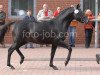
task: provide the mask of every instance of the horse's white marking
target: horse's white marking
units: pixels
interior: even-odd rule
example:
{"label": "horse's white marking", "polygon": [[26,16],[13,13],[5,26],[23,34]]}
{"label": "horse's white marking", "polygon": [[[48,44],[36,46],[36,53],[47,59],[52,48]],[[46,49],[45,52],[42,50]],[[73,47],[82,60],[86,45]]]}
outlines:
{"label": "horse's white marking", "polygon": [[79,10],[75,9],[74,13],[76,14],[79,13]]}

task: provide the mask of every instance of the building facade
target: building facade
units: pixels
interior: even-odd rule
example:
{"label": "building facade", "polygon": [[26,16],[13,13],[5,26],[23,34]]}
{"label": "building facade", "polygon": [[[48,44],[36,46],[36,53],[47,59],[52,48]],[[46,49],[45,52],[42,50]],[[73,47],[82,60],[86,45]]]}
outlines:
{"label": "building facade", "polygon": [[[63,11],[63,9],[71,6],[71,5],[75,5],[80,3],[81,5],[82,10],[84,10],[90,8],[93,12],[95,15],[94,10],[95,12],[94,3],[95,0],[0,0],[0,4],[4,5],[4,11],[6,12],[7,16],[6,21],[14,20],[18,20],[23,18],[24,16],[22,14],[18,14],[18,12],[23,12],[25,14],[27,10],[28,9],[32,9],[34,17],[35,15],[35,18],[37,14],[40,9],[42,9],[42,5],[45,3],[49,5],[49,9],[53,11],[55,11],[58,6],[60,6],[62,9]],[[85,41],[84,35],[85,37],[84,28],[83,24],[79,23],[77,27],[77,28],[76,43],[79,44],[84,44],[84,39]],[[8,43],[12,43],[12,38],[11,31],[7,33],[5,37],[5,42]],[[92,43],[94,43],[94,34],[93,36]]]}

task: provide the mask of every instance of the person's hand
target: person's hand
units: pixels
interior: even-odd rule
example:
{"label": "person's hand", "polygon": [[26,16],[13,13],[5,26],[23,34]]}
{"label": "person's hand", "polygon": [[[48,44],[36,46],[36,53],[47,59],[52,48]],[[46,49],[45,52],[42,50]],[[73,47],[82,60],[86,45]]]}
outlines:
{"label": "person's hand", "polygon": [[44,19],[48,19],[50,17],[46,16],[41,17]]}

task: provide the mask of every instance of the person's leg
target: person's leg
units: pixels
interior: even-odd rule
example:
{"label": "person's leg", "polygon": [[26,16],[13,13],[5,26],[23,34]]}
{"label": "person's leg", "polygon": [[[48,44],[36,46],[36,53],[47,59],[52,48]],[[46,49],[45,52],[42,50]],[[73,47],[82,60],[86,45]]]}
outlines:
{"label": "person's leg", "polygon": [[93,30],[91,28],[89,31],[89,47],[92,39]]}
{"label": "person's leg", "polygon": [[72,38],[71,34],[72,36],[71,30],[71,26],[69,26],[68,31],[69,35],[68,36],[69,40],[69,44],[72,45]]}
{"label": "person's leg", "polygon": [[71,31],[69,34],[69,44],[72,45],[72,40]]}
{"label": "person's leg", "polygon": [[33,43],[32,42],[28,43],[30,44],[30,48],[34,48],[33,45]]}
{"label": "person's leg", "polygon": [[85,29],[85,47],[88,48],[89,48],[89,33],[88,29]]}
{"label": "person's leg", "polygon": [[25,44],[25,49],[26,49],[28,44]]}
{"label": "person's leg", "polygon": [[76,28],[74,27],[72,27],[72,35],[71,33],[72,37],[72,46],[75,47],[75,38]]}

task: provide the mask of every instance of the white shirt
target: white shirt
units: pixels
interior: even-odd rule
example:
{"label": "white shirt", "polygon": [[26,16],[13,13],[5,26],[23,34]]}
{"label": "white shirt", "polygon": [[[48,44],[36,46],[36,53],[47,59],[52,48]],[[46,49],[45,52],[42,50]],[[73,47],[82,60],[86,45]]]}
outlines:
{"label": "white shirt", "polygon": [[53,12],[50,10],[48,10],[48,16],[45,16],[45,13],[43,9],[39,11],[37,15],[37,20],[41,21],[46,20],[50,20],[53,15]]}

